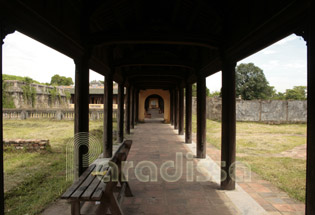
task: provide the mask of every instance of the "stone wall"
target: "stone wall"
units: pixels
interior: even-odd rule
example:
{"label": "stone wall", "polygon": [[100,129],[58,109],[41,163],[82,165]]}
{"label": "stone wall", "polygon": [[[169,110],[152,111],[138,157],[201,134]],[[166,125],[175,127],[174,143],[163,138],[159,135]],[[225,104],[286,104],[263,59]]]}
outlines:
{"label": "stone wall", "polygon": [[49,140],[45,139],[44,140],[36,139],[13,139],[11,140],[5,139],[3,140],[4,148],[5,150],[10,148],[13,149],[21,150],[34,151],[46,150],[49,145]]}
{"label": "stone wall", "polygon": [[[30,84],[30,87],[35,88],[36,94],[35,102],[33,105],[32,101],[26,99],[23,89],[24,86],[29,85],[26,83],[21,81],[11,80],[7,80],[3,82],[5,86],[4,92],[8,94],[13,100],[16,109],[17,108],[68,108],[70,103],[70,98],[71,97],[67,98],[65,90],[61,87],[56,87],[44,85],[36,84]],[[54,96],[50,93],[53,89],[57,94]]]}
{"label": "stone wall", "polygon": [[[236,117],[237,121],[250,121],[254,122],[275,123],[305,123],[307,115],[307,101],[301,101],[291,100],[287,101],[281,100],[239,100],[239,98],[236,102]],[[207,118],[214,120],[221,120],[221,113],[222,103],[221,98],[207,98]],[[193,113],[196,114],[196,107],[197,103],[196,98],[193,98]]]}
{"label": "stone wall", "polygon": [[[45,119],[64,120],[74,120],[75,115],[74,110],[75,109],[3,109],[3,119],[20,119],[22,120],[30,118],[31,119]],[[89,114],[90,121],[91,120],[96,120],[103,119],[103,110],[101,109],[90,109]],[[113,109],[113,119],[117,119],[117,109]]]}

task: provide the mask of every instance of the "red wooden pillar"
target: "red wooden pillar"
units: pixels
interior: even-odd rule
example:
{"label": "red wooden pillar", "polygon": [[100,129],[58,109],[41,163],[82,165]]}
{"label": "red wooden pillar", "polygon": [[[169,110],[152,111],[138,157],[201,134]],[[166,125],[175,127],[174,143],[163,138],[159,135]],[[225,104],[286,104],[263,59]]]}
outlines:
{"label": "red wooden pillar", "polygon": [[104,125],[103,143],[104,147],[103,156],[104,158],[108,158],[112,157],[113,142],[112,138],[113,138],[113,125],[112,121],[113,105],[113,77],[111,73],[110,73],[105,77],[104,84],[104,118],[104,122],[103,127]]}
{"label": "red wooden pillar", "polygon": [[89,165],[88,163],[83,163],[83,158],[84,154],[88,154],[88,150],[89,144],[85,134],[89,132],[89,61],[90,55],[87,53],[80,58],[74,60],[75,64],[75,134],[77,137],[78,142],[75,143],[77,151],[75,153],[76,166],[75,177],[77,177],[81,175]]}
{"label": "red wooden pillar", "polygon": [[205,158],[206,156],[206,81],[205,77],[198,77],[197,84],[197,158]]}
{"label": "red wooden pillar", "polygon": [[128,134],[130,134],[130,90],[131,92],[130,87],[130,86],[129,84],[126,88],[126,112],[125,110],[126,114],[125,127],[125,132]]}
{"label": "red wooden pillar", "polygon": [[192,84],[187,83],[186,86],[186,103],[185,107],[186,113],[185,130],[185,143],[192,143]]}
{"label": "red wooden pillar", "polygon": [[183,135],[184,133],[184,89],[181,87],[179,90],[179,110],[178,127],[178,133],[179,135]]}
{"label": "red wooden pillar", "polygon": [[315,151],[315,25],[315,15],[314,11],[315,9],[315,5],[314,1],[310,1],[308,25],[307,44],[307,157],[306,180],[306,214],[315,214],[315,155],[314,157]]}
{"label": "red wooden pillar", "polygon": [[118,142],[123,142],[124,136],[124,85],[123,83],[119,83],[118,86],[118,104],[117,117],[118,135]]}
{"label": "red wooden pillar", "polygon": [[235,189],[235,167],[236,145],[236,116],[235,105],[236,107],[235,98],[236,100],[235,91],[235,68],[236,64],[225,60],[223,60],[222,71],[222,124],[221,147],[221,188],[227,190],[231,190]]}

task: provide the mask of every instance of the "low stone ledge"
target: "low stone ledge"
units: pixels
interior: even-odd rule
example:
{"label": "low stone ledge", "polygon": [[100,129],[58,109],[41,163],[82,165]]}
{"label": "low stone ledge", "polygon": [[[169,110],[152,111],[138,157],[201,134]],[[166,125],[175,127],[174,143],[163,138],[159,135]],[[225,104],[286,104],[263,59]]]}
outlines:
{"label": "low stone ledge", "polygon": [[34,151],[38,151],[47,150],[47,149],[49,146],[49,140],[47,139],[4,139],[3,141],[4,149],[8,149],[11,148],[19,150]]}

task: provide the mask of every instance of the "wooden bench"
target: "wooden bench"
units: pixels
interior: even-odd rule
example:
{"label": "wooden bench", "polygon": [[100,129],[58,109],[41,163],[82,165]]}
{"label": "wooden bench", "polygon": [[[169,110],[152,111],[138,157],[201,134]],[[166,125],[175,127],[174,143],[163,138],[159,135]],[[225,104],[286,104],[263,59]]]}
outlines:
{"label": "wooden bench", "polygon": [[[123,214],[120,206],[124,196],[130,197],[133,196],[131,190],[127,181],[122,181],[123,174],[121,168],[122,162],[126,160],[132,144],[132,140],[127,140],[118,146],[113,147],[114,154],[112,158],[108,158],[98,159],[91,164],[87,170],[83,173],[61,197],[63,199],[67,199],[71,201],[71,215],[80,215],[81,207],[86,202],[100,202],[96,211],[97,215],[112,213],[110,214]],[[115,175],[118,180],[113,180]]]}

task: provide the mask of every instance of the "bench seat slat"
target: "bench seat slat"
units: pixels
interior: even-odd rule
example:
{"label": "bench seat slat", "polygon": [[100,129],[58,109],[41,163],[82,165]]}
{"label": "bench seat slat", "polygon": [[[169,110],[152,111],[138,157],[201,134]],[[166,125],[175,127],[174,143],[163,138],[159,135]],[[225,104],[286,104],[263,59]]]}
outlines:
{"label": "bench seat slat", "polygon": [[[101,182],[104,177],[105,176],[96,176],[92,182],[89,186],[81,196],[81,199],[84,200],[90,200],[90,199],[94,192]],[[107,168],[109,167],[105,166],[99,171],[106,171],[109,169]]]}
{"label": "bench seat slat", "polygon": [[[100,183],[99,183],[93,194],[90,198],[92,201],[99,201],[101,198],[103,194],[103,193],[105,190],[107,183],[102,182]],[[111,175],[111,168],[109,168],[107,173],[106,176]]]}
{"label": "bench seat slat", "polygon": [[63,199],[67,199],[71,197],[71,196],[82,183],[84,182],[86,178],[90,176],[91,172],[93,171],[96,166],[96,165],[92,164],[94,165],[90,165],[86,171],[81,175],[77,181],[73,183],[73,185],[69,188],[68,189],[61,197]]}
{"label": "bench seat slat", "polygon": [[[83,193],[90,187],[90,185],[92,182],[96,177],[96,176],[92,174],[93,172],[85,179],[85,180],[77,189],[71,196],[70,199],[76,199],[80,198]],[[94,171],[99,171],[101,170],[103,166],[102,165],[98,166],[96,164],[96,168],[95,166]]]}

